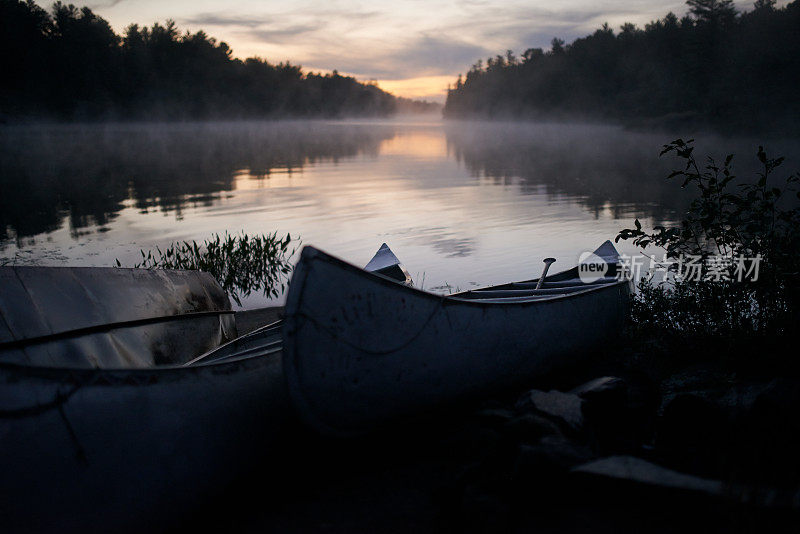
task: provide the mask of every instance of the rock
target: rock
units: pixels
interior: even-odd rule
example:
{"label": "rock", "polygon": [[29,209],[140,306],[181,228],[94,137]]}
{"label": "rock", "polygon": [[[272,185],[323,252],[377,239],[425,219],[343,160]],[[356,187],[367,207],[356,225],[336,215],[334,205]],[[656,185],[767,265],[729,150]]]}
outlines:
{"label": "rock", "polygon": [[668,396],[657,426],[656,453],[668,464],[676,469],[710,477],[738,480],[748,484],[782,487],[796,487],[800,478],[800,456],[797,452],[800,447],[800,417],[800,381],[785,377],[768,383],[739,381],[726,384],[692,384],[697,388],[691,393],[676,393]]}
{"label": "rock", "polygon": [[510,438],[517,441],[530,442],[535,442],[545,436],[556,435],[561,435],[560,429],[555,423],[541,416],[531,413],[525,413],[506,422],[501,428],[501,432]]}
{"label": "rock", "polygon": [[586,462],[594,457],[588,447],[580,445],[561,436],[546,436],[535,445],[519,445],[512,477],[518,484],[527,485],[528,483],[539,484],[544,480],[553,480],[568,472],[572,467]]}
{"label": "rock", "polygon": [[724,482],[720,480],[701,477],[668,468],[637,457],[629,456],[612,456],[591,461],[577,466],[571,469],[572,474],[609,481],[599,487],[611,489],[612,482],[617,482],[632,486],[634,491],[639,495],[645,487],[660,490],[662,496],[666,494],[680,495],[693,499],[699,494],[725,500],[731,503],[747,504],[765,508],[800,509],[800,491],[795,487],[786,489],[760,485],[754,486]]}
{"label": "rock", "polygon": [[758,413],[760,417],[768,417],[780,420],[780,426],[789,425],[794,429],[800,429],[800,422],[796,416],[800,410],[800,382],[792,379],[776,379],[769,383],[756,397],[751,408]]}
{"label": "rock", "polygon": [[485,409],[478,411],[473,416],[478,419],[480,423],[484,423],[492,427],[499,427],[511,420],[515,417],[515,413],[509,410],[498,408],[491,409]]}
{"label": "rock", "polygon": [[725,471],[726,453],[733,441],[733,436],[728,414],[721,406],[707,399],[691,394],[680,394],[671,400],[665,407],[657,428],[656,447],[659,453],[672,465],[679,469],[708,476],[722,476]]}
{"label": "rock", "polygon": [[737,425],[737,429],[745,429],[738,436],[738,444],[745,452],[740,455],[749,460],[749,470],[753,476],[772,484],[796,486],[800,480],[800,416],[800,383],[795,379],[784,378],[773,380],[756,397],[747,414],[747,425]]}
{"label": "rock", "polygon": [[598,452],[605,455],[634,452],[642,443],[651,439],[652,433],[652,423],[659,401],[655,387],[641,382],[631,384],[626,380],[616,377],[607,376],[590,381],[569,392],[583,398],[582,411],[587,435]]}
{"label": "rock", "polygon": [[606,376],[589,381],[569,392],[576,395],[586,400],[610,398],[619,399],[625,399],[627,391],[627,383],[619,377]]}
{"label": "rock", "polygon": [[518,408],[525,411],[531,411],[552,420],[568,433],[575,435],[579,434],[583,427],[582,400],[578,395],[552,390],[548,392],[533,390],[522,397],[517,404]]}
{"label": "rock", "polygon": [[[602,446],[617,442],[622,435],[628,433],[626,428],[630,423],[630,415],[628,409],[628,390],[626,381],[616,377],[602,377],[586,383],[571,391],[571,393],[579,396],[583,401],[581,408],[585,425],[590,427],[595,441],[598,445]],[[617,448],[611,445],[612,449]]]}
{"label": "rock", "polygon": [[495,532],[507,530],[510,526],[511,506],[498,495],[488,491],[484,487],[477,485],[469,485],[464,490],[462,504],[462,524],[458,530],[466,532]]}
{"label": "rock", "polygon": [[725,486],[721,481],[699,477],[675,471],[633,456],[612,456],[592,461],[575,467],[570,471],[574,473],[629,482],[636,485],[652,486],[672,490],[702,493],[715,496],[723,496],[725,492]]}
{"label": "rock", "polygon": [[464,428],[454,436],[454,440],[455,447],[452,453],[471,460],[481,460],[496,454],[502,443],[502,436],[498,431],[488,427],[477,425],[471,425]]}

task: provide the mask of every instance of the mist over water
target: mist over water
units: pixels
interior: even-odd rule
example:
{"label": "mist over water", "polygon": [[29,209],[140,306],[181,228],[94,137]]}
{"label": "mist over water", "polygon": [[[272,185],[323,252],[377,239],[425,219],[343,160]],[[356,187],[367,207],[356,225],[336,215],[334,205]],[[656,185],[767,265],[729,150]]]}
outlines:
{"label": "mist over water", "polygon": [[[581,252],[592,249],[638,218],[646,225],[672,221],[687,202],[678,185],[664,178],[677,162],[658,156],[661,145],[680,135],[629,132],[613,126],[515,123],[444,122],[425,118],[396,121],[286,121],[266,122],[21,126],[0,128],[0,259],[23,264],[111,266],[117,257],[125,265],[137,262],[139,251],[181,240],[204,239],[214,232],[287,233],[357,264],[365,264],[383,241],[388,243],[414,276],[416,285],[439,291],[534,277],[540,273],[542,257],[557,257],[556,271],[573,265]],[[719,158],[734,151],[740,172],[754,168],[756,146],[766,143],[769,154],[787,156],[786,172],[800,168],[797,143],[783,140],[723,139],[709,135],[698,138],[697,155],[710,153]],[[250,297],[245,308],[267,304],[265,297]]]}

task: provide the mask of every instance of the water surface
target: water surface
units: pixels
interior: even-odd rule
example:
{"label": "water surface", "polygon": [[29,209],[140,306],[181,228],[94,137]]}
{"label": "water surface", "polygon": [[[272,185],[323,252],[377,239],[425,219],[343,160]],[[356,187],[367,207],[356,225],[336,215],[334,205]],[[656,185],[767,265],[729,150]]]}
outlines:
{"label": "water surface", "polygon": [[[584,125],[443,122],[429,119],[397,121],[309,121],[5,127],[0,134],[0,259],[21,264],[111,266],[117,258],[124,264],[136,263],[140,251],[179,240],[203,239],[215,232],[284,232],[357,264],[364,265],[383,242],[388,243],[413,275],[417,286],[442,292],[538,276],[545,256],[559,259],[554,269],[572,267],[581,251],[591,250],[639,217],[645,225],[673,220],[686,202],[677,185],[664,179],[677,162],[657,156],[662,144],[672,139],[670,135],[629,132],[613,126]],[[707,138],[701,148],[720,157],[732,150],[750,160],[758,143],[750,140]],[[267,304],[264,296],[246,299],[246,308]],[[792,150],[791,143],[775,149]]]}

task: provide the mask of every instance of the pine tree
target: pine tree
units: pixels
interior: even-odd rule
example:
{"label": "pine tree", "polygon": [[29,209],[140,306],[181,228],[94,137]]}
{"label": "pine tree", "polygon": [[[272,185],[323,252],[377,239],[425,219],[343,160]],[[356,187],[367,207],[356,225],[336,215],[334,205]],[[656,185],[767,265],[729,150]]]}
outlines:
{"label": "pine tree", "polygon": [[699,23],[722,24],[726,24],[733,21],[737,13],[733,0],[687,0],[686,4],[690,7],[690,12],[696,19]]}

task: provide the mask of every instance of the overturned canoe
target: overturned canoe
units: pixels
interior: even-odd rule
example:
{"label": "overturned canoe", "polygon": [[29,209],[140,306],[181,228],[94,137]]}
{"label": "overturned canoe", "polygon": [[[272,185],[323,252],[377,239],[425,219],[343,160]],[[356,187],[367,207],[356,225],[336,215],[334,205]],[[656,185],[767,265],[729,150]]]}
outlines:
{"label": "overturned canoe", "polygon": [[228,297],[211,275],[197,271],[130,269],[124,268],[2,266],[0,270],[0,362],[46,367],[97,368],[141,368],[182,363],[236,337],[235,322]]}
{"label": "overturned canoe", "polygon": [[608,241],[592,256],[604,263],[601,275],[584,282],[577,267],[546,277],[538,289],[538,279],[445,296],[431,294],[363,270],[311,247],[305,247],[293,275],[286,303],[284,330],[284,369],[292,401],[303,419],[321,431],[342,434],[359,432],[387,420],[514,385],[555,368],[573,365],[588,357],[621,331],[629,309],[630,282],[617,278],[618,256]]}

